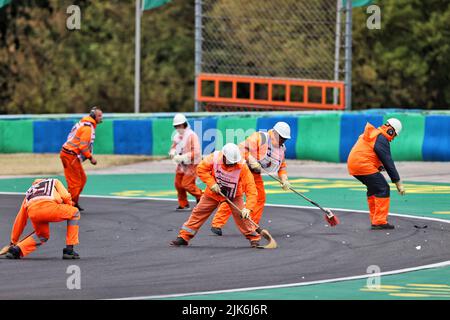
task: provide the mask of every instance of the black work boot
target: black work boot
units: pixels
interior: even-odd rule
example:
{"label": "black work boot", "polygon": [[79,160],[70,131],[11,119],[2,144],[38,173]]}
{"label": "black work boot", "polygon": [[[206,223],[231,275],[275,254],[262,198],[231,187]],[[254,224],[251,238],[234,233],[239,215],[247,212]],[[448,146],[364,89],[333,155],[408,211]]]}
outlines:
{"label": "black work boot", "polygon": [[254,240],[250,241],[250,243],[252,248],[258,248],[256,247],[260,246],[259,241],[257,240]]}
{"label": "black work boot", "polygon": [[215,227],[211,227],[211,231],[215,234],[219,236],[222,236],[222,229],[220,228]]}
{"label": "black work boot", "polygon": [[11,246],[8,250],[7,254],[6,254],[5,258],[10,259],[20,259],[21,257],[21,251],[19,247],[17,246]]}
{"label": "black work boot", "polygon": [[183,206],[178,206],[176,209],[176,211],[186,211],[190,210],[190,208],[189,203],[187,206],[181,207]]}
{"label": "black work boot", "polygon": [[176,239],[170,242],[170,245],[173,246],[187,246],[188,244],[189,243],[182,238],[181,237],[177,237]]}
{"label": "black work boot", "polygon": [[378,225],[372,225],[371,228],[373,230],[390,230],[395,229],[395,226],[388,223],[384,224]]}
{"label": "black work boot", "polygon": [[73,250],[73,248],[69,248],[64,248],[63,251],[63,259],[80,259],[80,257],[78,253]]}

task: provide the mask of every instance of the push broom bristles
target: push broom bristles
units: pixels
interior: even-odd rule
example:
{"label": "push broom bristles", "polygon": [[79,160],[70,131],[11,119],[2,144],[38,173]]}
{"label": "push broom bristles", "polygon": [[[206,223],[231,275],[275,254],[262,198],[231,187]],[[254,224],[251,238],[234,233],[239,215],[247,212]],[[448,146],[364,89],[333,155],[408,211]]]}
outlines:
{"label": "push broom bristles", "polygon": [[[266,245],[262,246],[258,246],[257,248],[262,249],[273,249],[277,248],[277,244],[276,242],[268,231],[264,229],[261,230],[258,224],[256,223],[249,217],[248,220],[251,223],[257,228],[256,231],[264,238],[270,242]],[[221,192],[219,194],[225,198],[228,203],[238,211],[241,212],[241,209],[238,207],[227,197]]]}
{"label": "push broom bristles", "polygon": [[263,246],[259,246],[256,248],[263,249],[273,249],[277,248],[277,244],[275,240],[270,234],[267,230],[263,229],[260,234],[264,238],[268,241],[268,244],[267,244]]}
{"label": "push broom bristles", "polygon": [[324,217],[328,224],[332,227],[333,227],[339,224],[340,222],[337,216],[334,215],[329,209],[325,209],[327,212]]}
{"label": "push broom bristles", "polygon": [[0,256],[3,255],[5,255],[7,253],[10,246],[9,245],[4,247],[0,250]]}

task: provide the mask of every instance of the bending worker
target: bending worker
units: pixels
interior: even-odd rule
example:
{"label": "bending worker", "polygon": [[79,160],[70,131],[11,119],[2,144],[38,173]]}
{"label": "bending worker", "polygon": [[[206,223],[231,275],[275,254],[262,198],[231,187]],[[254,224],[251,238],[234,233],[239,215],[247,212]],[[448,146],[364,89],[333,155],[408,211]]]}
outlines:
{"label": "bending worker", "polygon": [[79,197],[86,183],[87,179],[85,172],[83,168],[82,162],[89,158],[91,164],[96,165],[97,163],[93,156],[93,146],[95,138],[95,131],[97,124],[101,123],[103,115],[101,109],[94,107],[91,111],[89,115],[81,119],[81,121],[74,125],[68,136],[67,140],[62,147],[60,154],[60,158],[64,168],[64,172],[68,187],[68,190],[71,195],[76,207],[81,211],[85,210],[79,206]]}
{"label": "bending worker", "polygon": [[202,194],[202,190],[196,185],[196,168],[201,159],[201,155],[199,141],[197,134],[190,128],[186,118],[183,114],[175,114],[173,121],[173,125],[177,132],[174,137],[172,145],[169,154],[172,159],[177,163],[175,181],[175,187],[177,191],[179,206],[175,209],[178,211],[189,210],[190,207],[187,198],[187,192],[194,196],[198,203]]}
{"label": "bending worker", "polygon": [[401,195],[405,195],[405,190],[402,184],[391,155],[390,147],[390,143],[395,137],[399,135],[402,129],[402,124],[398,119],[390,118],[383,126],[376,128],[367,122],[364,132],[359,138],[349,154],[348,161],[348,172],[364,184],[367,188],[367,198],[370,214],[371,225],[371,230],[394,229],[394,225],[389,224],[387,220],[388,216],[390,201],[390,188],[384,176],[379,172],[385,169],[391,180],[396,186],[398,191]]}
{"label": "bending worker", "polygon": [[[248,219],[256,203],[257,195],[256,187],[249,169],[242,159],[239,148],[234,144],[230,143],[225,145],[221,151],[217,151],[205,158],[199,165],[197,169],[199,178],[207,185],[206,189],[198,204],[193,210],[189,218],[183,225],[176,239],[169,244],[175,246],[186,246],[188,243],[196,234],[212,213],[220,204],[227,200],[220,193],[224,194],[235,203],[238,208],[242,208],[240,213],[233,207],[232,212],[236,224],[241,233],[250,241],[251,248],[259,245],[260,236],[256,231],[256,227]],[[245,208],[243,197],[245,193],[246,199]]]}
{"label": "bending worker", "polygon": [[[290,128],[288,124],[284,122],[277,122],[273,128],[267,132],[255,132],[239,145],[243,153],[246,161],[253,175],[257,190],[258,196],[256,205],[251,215],[254,222],[259,223],[263,213],[266,197],[263,180],[261,173],[267,172],[272,174],[277,173],[281,181],[283,182],[281,186],[285,191],[289,190],[290,185],[286,170],[287,166],[285,160],[285,141],[291,138],[290,133]],[[211,231],[220,236],[222,235],[222,228],[227,222],[231,214],[231,209],[227,203],[222,203],[213,219]]]}
{"label": "bending worker", "polygon": [[[37,249],[37,247],[48,241],[50,235],[49,222],[56,222],[67,221],[66,246],[63,250],[63,259],[79,259],[79,255],[74,251],[73,247],[79,243],[78,235],[79,231],[78,222],[80,218],[79,210],[72,205],[73,203],[70,195],[62,183],[57,179],[36,179],[27,191],[24,199],[15,220],[11,235],[11,241],[6,258],[13,259],[19,259],[28,255]],[[31,221],[35,232],[29,236],[20,241],[18,241],[27,223],[28,217]]]}

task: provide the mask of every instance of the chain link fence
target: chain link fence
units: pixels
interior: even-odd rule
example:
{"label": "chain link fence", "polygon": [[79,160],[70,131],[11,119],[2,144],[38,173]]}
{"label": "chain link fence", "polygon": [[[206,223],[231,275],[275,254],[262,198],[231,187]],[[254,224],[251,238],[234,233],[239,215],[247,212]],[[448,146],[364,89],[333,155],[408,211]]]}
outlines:
{"label": "chain link fence", "polygon": [[197,6],[201,9],[200,24],[196,26],[201,29],[201,43],[197,49],[197,69],[205,73],[259,76],[306,79],[323,80],[335,80],[335,73],[336,18],[337,6],[337,0],[214,0],[196,0]]}

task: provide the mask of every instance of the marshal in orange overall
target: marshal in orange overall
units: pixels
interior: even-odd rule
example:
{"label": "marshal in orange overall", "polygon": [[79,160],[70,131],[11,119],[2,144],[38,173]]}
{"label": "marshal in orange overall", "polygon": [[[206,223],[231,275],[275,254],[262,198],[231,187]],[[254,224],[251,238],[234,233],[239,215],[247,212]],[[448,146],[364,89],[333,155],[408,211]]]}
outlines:
{"label": "marshal in orange overall", "polygon": [[[277,173],[282,183],[281,187],[286,191],[289,190],[290,185],[287,174],[287,167],[285,159],[285,141],[291,138],[289,125],[284,122],[277,122],[273,128],[267,132],[256,132],[250,136],[243,142],[239,146],[252,173],[256,186],[258,195],[257,202],[251,216],[252,220],[258,224],[262,216],[266,199],[266,195],[264,187],[264,182],[261,174],[265,172],[272,173]],[[222,203],[212,221],[211,231],[215,234],[221,236],[223,227],[227,222],[231,214],[231,207],[226,203]]]}
{"label": "marshal in orange overall", "polygon": [[[176,240],[169,243],[174,246],[185,246],[197,233],[201,227],[216,208],[226,200],[221,194],[225,195],[228,198],[242,211],[240,213],[234,206],[231,210],[236,224],[241,233],[250,241],[251,247],[255,247],[259,246],[259,241],[261,237],[257,231],[257,227],[253,224],[248,219],[256,204],[257,198],[257,192],[253,177],[248,167],[242,159],[239,149],[235,144],[226,144],[221,151],[217,151],[203,159],[198,166],[197,171],[199,177],[207,186],[207,187],[199,202],[192,212],[189,218],[183,225]],[[246,202],[244,206],[244,194],[246,197]]]}
{"label": "marshal in orange overall", "polygon": [[[78,233],[79,229],[78,223],[80,218],[79,210],[73,206],[73,202],[70,195],[62,183],[57,179],[36,179],[26,193],[25,198],[17,215],[12,230],[10,247],[5,258],[14,259],[19,259],[28,255],[34,251],[40,246],[49,240],[50,236],[50,232],[49,223],[67,221],[66,246],[63,250],[63,259],[79,259],[79,255],[72,248],[79,243]],[[33,233],[21,240],[19,239],[27,223],[30,218],[34,229]]]}
{"label": "marshal in orange overall", "polygon": [[169,153],[170,156],[177,165],[175,179],[175,187],[177,191],[178,201],[178,206],[175,211],[181,211],[190,210],[187,194],[188,193],[195,197],[198,204],[203,191],[196,185],[196,180],[197,176],[196,171],[198,163],[201,161],[201,151],[198,136],[189,126],[188,122],[185,116],[179,113],[174,116],[173,125],[176,131]]}
{"label": "marshal in orange overall", "polygon": [[71,195],[76,207],[81,211],[85,210],[79,206],[79,197],[85,186],[87,179],[82,163],[87,159],[95,166],[97,162],[93,155],[93,148],[95,137],[95,131],[97,124],[101,123],[103,118],[102,110],[94,106],[89,115],[81,119],[81,121],[74,125],[68,136],[67,140],[62,147],[60,154],[60,158],[64,168],[64,172],[68,187],[68,190]]}
{"label": "marshal in orange overall", "polygon": [[401,122],[397,119],[391,118],[383,126],[376,128],[368,122],[364,131],[353,147],[350,153],[347,161],[349,174],[353,176],[367,186],[367,200],[370,213],[370,219],[373,230],[392,229],[396,227],[388,223],[387,219],[390,205],[390,187],[386,180],[380,171],[386,170],[391,180],[396,185],[398,192],[402,195],[406,194],[403,186],[391,155],[390,144],[393,139],[398,136],[402,128]]}

